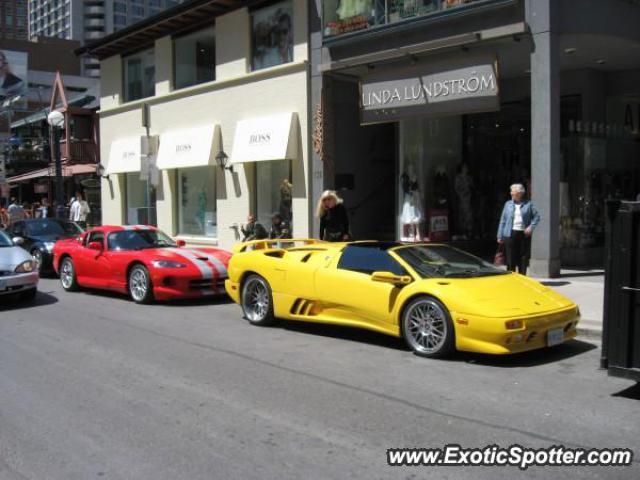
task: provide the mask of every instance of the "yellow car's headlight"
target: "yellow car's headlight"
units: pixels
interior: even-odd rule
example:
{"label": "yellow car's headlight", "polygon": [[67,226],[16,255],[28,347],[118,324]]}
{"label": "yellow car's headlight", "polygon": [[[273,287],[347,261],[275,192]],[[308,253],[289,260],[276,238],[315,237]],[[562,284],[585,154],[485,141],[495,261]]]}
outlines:
{"label": "yellow car's headlight", "polygon": [[36,263],[31,260],[27,260],[18,265],[14,271],[16,272],[14,273],[27,273],[31,272],[35,270],[35,264]]}

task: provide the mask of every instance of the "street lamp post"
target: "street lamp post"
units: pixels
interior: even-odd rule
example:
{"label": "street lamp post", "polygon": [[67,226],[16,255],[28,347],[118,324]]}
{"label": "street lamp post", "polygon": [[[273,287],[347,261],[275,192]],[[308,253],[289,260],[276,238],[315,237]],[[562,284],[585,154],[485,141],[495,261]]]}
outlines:
{"label": "street lamp post", "polygon": [[53,134],[53,143],[55,167],[55,200],[57,204],[56,211],[56,216],[60,218],[64,217],[64,194],[62,174],[60,143],[61,128],[64,123],[64,116],[60,111],[54,110],[48,114],[47,119]]}

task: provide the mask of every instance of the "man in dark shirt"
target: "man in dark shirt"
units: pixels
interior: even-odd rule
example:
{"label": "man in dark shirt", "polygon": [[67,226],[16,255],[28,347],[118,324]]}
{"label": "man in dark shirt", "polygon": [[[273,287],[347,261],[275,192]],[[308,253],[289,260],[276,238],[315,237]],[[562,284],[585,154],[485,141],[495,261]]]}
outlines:
{"label": "man in dark shirt", "polygon": [[241,229],[243,236],[243,242],[254,240],[264,239],[268,238],[268,233],[262,225],[256,221],[255,215],[249,214],[247,218],[247,224],[241,227]]}

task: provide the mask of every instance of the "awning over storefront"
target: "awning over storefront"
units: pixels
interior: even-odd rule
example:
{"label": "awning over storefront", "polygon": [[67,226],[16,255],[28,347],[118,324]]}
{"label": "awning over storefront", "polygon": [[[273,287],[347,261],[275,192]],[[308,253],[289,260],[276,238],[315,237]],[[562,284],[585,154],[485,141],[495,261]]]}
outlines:
{"label": "awning over storefront", "polygon": [[295,128],[297,116],[295,113],[286,113],[240,121],[237,123],[230,163],[237,163],[292,159],[297,158],[298,154],[297,129]]}
{"label": "awning over storefront", "polygon": [[141,170],[141,137],[130,137],[118,140],[112,142],[108,162],[106,169],[107,174],[114,174],[136,172]]}
{"label": "awning over storefront", "polygon": [[160,169],[169,169],[197,167],[215,165],[215,156],[218,152],[220,148],[218,137],[219,127],[211,125],[206,126],[167,132],[160,135],[160,143],[156,165]]}
{"label": "awning over storefront", "polygon": [[[7,183],[17,183],[43,177],[55,177],[55,170],[52,166],[51,168],[38,169],[33,171],[7,178]],[[96,164],[78,164],[76,165],[64,165],[62,168],[62,175],[65,177],[84,174],[96,173]]]}

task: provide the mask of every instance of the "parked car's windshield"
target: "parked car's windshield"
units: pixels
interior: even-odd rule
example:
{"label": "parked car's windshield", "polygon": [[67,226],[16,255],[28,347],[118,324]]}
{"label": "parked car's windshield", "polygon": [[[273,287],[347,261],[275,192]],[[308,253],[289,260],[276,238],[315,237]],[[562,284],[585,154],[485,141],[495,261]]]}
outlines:
{"label": "parked car's windshield", "polygon": [[176,245],[172,239],[159,230],[126,230],[109,233],[108,237],[108,246],[109,250],[121,251],[126,250],[138,250],[152,248],[175,247]]}
{"label": "parked car's windshield", "polygon": [[63,235],[68,235],[70,236],[82,234],[82,230],[78,225],[73,222],[53,219],[38,219],[25,222],[26,231],[27,235],[32,236]]}
{"label": "parked car's windshield", "polygon": [[0,231],[0,248],[3,247],[9,247],[13,246],[13,244],[10,238],[7,234],[2,231]]}
{"label": "parked car's windshield", "polygon": [[393,250],[396,254],[408,263],[422,278],[435,277],[472,277],[498,275],[508,273],[479,258],[452,247],[441,245],[414,245],[416,246],[403,247]]}

